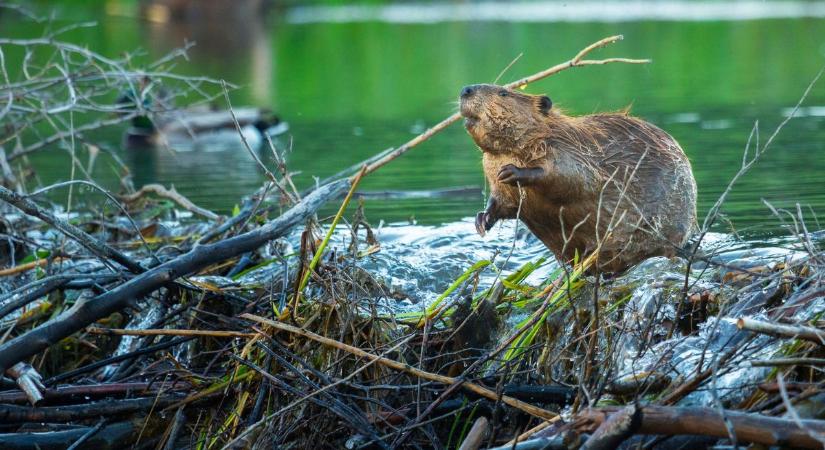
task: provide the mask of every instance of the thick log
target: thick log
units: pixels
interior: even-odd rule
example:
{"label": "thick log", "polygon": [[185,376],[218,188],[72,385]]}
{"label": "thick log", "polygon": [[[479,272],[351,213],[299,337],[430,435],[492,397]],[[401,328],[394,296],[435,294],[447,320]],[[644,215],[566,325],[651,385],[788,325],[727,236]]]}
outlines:
{"label": "thick log", "polygon": [[39,423],[46,422],[70,422],[92,418],[107,417],[130,414],[138,412],[146,412],[153,408],[162,408],[180,401],[184,397],[178,396],[166,396],[158,397],[151,397],[132,399],[109,400],[73,405],[52,406],[44,407],[32,407],[13,405],[0,405],[0,422],[7,424],[33,422]]}
{"label": "thick log", "polygon": [[[825,436],[825,421],[817,420],[801,420],[801,429],[794,420],[734,411],[726,411],[725,416],[732,426],[738,441],[771,446],[784,446],[798,448],[822,448],[824,444],[812,436]],[[642,410],[641,424],[636,432],[640,434],[673,435],[698,435],[725,438],[729,437],[724,420],[718,409],[701,407],[679,407],[645,406]],[[578,415],[573,425],[578,432],[594,432],[611,415],[620,410],[616,408],[599,408],[585,411]]]}
{"label": "thick log", "polygon": [[636,405],[631,405],[609,416],[607,420],[604,420],[582,447],[581,450],[609,450],[616,449],[623,442],[637,431],[641,423],[641,409]]}
{"label": "thick log", "polygon": [[345,179],[323,186],[306,197],[299,203],[279,217],[252,231],[212,244],[197,246],[188,252],[141,274],[105,293],[85,301],[79,301],[71,308],[57,317],[22,335],[0,346],[0,374],[14,364],[39,353],[64,338],[98,320],[123,309],[133,301],[146,295],[177,279],[194,273],[211,265],[253,250],[287,233],[291,228],[307,219],[328,200],[350,187],[350,181]]}
{"label": "thick log", "polygon": [[[76,441],[91,431],[92,427],[83,427],[71,430],[51,432],[21,433],[0,434],[0,448],[7,450],[29,450],[33,449],[48,450],[63,450]],[[103,450],[110,449],[121,449],[129,447],[123,443],[132,442],[134,435],[141,430],[142,425],[141,421],[130,421],[116,423],[102,427],[86,440],[83,448]]]}

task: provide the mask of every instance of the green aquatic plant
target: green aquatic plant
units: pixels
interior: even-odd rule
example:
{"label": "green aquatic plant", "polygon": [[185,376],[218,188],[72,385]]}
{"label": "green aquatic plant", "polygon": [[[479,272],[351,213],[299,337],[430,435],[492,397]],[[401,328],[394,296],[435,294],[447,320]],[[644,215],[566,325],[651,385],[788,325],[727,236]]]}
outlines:
{"label": "green aquatic plant", "polygon": [[[522,355],[532,344],[550,313],[561,309],[570,306],[570,300],[581,288],[586,283],[582,278],[585,273],[597,260],[598,252],[595,252],[579,263],[577,254],[574,259],[573,270],[565,271],[551,286],[550,292],[545,297],[542,307],[533,314],[516,325],[515,332],[518,336],[508,347],[503,356],[503,362],[509,362]],[[536,314],[540,315],[536,321]]]}

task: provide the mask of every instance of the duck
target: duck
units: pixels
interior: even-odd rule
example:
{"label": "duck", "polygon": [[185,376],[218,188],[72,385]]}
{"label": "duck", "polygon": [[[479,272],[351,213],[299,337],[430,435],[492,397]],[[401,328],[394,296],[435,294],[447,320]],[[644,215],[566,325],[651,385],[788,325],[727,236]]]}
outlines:
{"label": "duck", "polygon": [[[177,151],[203,151],[216,152],[237,149],[245,141],[253,151],[259,151],[268,140],[287,132],[289,128],[287,123],[267,109],[252,107],[241,107],[231,110],[216,110],[200,108],[186,108],[167,113],[153,115],[151,119],[146,116],[138,116],[132,119],[131,126],[124,132],[124,147],[129,148],[144,148],[151,147],[168,148]],[[240,135],[233,118],[233,111],[240,129]]]}
{"label": "duck", "polygon": [[[136,98],[141,98],[142,109],[163,111],[135,116],[131,119],[129,128],[124,132],[123,146],[128,149],[155,148],[166,148],[181,152],[192,151],[218,152],[232,150],[244,145],[243,140],[253,151],[259,151],[265,144],[267,140],[286,133],[290,127],[269,109],[256,107],[240,107],[229,110],[203,105],[178,109],[171,106],[170,96],[160,92],[150,96],[147,92],[153,88],[153,83],[144,77],[138,84],[138,88],[144,94],[137,96],[133,93],[125,93],[117,100],[121,114],[132,112],[137,103]],[[157,103],[160,107],[156,109],[152,103]]]}

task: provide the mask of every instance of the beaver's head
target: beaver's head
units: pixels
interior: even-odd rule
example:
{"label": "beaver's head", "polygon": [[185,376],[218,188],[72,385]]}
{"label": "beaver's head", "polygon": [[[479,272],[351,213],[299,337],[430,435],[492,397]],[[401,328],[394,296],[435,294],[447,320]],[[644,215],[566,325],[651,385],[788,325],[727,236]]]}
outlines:
{"label": "beaver's head", "polygon": [[461,114],[465,119],[465,127],[482,151],[496,153],[516,151],[530,145],[537,136],[545,135],[544,130],[551,113],[552,101],[546,95],[530,95],[500,86],[484,84],[467,86],[462,89],[460,95]]}

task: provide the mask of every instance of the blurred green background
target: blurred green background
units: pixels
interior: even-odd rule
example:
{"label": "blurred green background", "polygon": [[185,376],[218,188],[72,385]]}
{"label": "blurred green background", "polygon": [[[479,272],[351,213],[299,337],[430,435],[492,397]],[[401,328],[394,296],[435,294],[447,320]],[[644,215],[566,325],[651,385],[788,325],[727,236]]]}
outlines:
{"label": "blurred green background", "polygon": [[[178,72],[222,78],[243,86],[232,94],[233,103],[271,107],[290,124],[290,132],[279,144],[293,149],[287,154],[290,169],[302,172],[295,178],[304,187],[390,146],[397,146],[455,111],[458,91],[466,83],[491,82],[517,55],[523,55],[501,79],[504,83],[566,60],[587,44],[609,35],[623,34],[626,40],[591,56],[651,58],[654,63],[644,66],[619,64],[570,70],[528,87],[528,92],[545,93],[570,113],[583,114],[632,106],[633,113],[656,123],[678,139],[692,161],[698,183],[701,214],[714,202],[740,164],[742,151],[754,122],[758,120],[763,143],[825,63],[825,19],[800,16],[780,19],[687,21],[646,19],[616,21],[582,16],[575,21],[445,20],[410,23],[352,18],[347,6],[305,10],[298,2],[261,6],[254,2],[238,2],[237,13],[177,17],[154,4],[124,1],[49,1],[29,4],[38,13],[53,11],[54,22],[36,26],[17,17],[0,16],[0,29],[5,37],[39,36],[47,29],[79,21],[96,21],[98,26],[74,30],[62,37],[113,57],[138,48],[147,62],[190,40],[196,42],[189,61],[178,64]],[[780,207],[793,207],[796,202],[825,217],[825,82],[814,87],[799,118],[792,120],[765,158],[737,186],[723,210],[737,229],[752,233],[776,232],[778,222],[761,202],[763,198]],[[137,185],[152,182],[171,184],[198,204],[224,213],[262,184],[263,176],[245,151],[214,153],[133,152],[119,149],[122,126],[101,135],[132,169]],[[364,180],[362,190],[426,190],[465,186],[483,187],[479,152],[459,124],[455,126]],[[468,217],[484,206],[480,193],[461,197],[367,201],[367,215],[372,222],[409,220],[435,224]],[[66,152],[55,147],[32,157],[42,183],[70,178]],[[94,178],[116,189],[118,175],[106,164],[98,164]],[[309,2],[338,5],[343,1]],[[10,48],[6,60],[16,57]]]}

